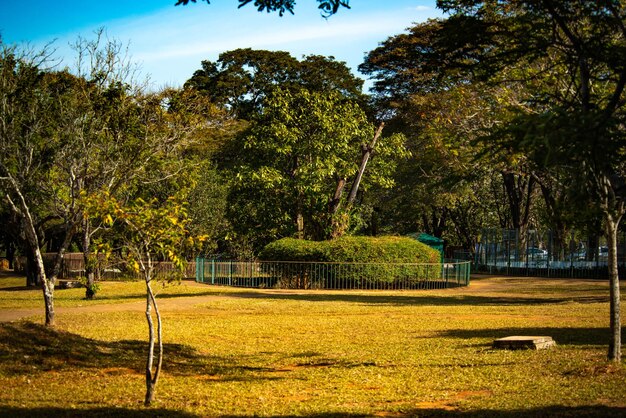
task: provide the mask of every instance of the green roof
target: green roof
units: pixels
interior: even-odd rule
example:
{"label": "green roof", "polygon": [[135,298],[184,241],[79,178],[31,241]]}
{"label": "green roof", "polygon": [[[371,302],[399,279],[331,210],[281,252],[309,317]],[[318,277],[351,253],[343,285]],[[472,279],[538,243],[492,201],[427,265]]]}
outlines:
{"label": "green roof", "polygon": [[424,233],[411,233],[413,234],[408,234],[408,236],[421,242],[430,246],[440,246],[443,244],[444,240],[428,234]]}

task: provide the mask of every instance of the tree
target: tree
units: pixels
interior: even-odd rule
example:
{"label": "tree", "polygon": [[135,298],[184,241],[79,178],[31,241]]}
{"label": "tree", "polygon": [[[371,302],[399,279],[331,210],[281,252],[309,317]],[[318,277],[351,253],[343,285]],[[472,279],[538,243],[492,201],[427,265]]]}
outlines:
{"label": "tree", "polygon": [[[254,0],[254,6],[256,6],[259,12],[265,11],[269,12],[278,12],[281,17],[287,12],[294,14],[293,10],[295,5],[295,0]],[[319,5],[318,8],[320,9],[323,16],[328,17],[338,12],[340,7],[350,8],[349,4],[349,0],[318,0]],[[175,6],[182,5],[187,5],[190,1],[196,4],[196,0],[178,0]],[[239,8],[251,3],[253,0],[239,0]],[[210,4],[210,0],[204,0],[209,4]]]}
{"label": "tree", "polygon": [[[59,174],[56,185],[63,185],[69,196],[77,196],[83,193],[89,194],[104,190],[123,201],[134,197],[149,185],[165,182],[179,173],[193,171],[191,160],[183,157],[188,148],[201,142],[196,132],[209,129],[205,126],[219,121],[219,114],[201,98],[170,89],[147,94],[134,75],[135,66],[130,62],[122,44],[116,41],[102,42],[103,30],[98,30],[93,40],[80,39],[73,45],[78,57],[71,92],[71,100],[67,100],[58,119],[63,121],[63,144],[60,156],[55,165]],[[95,297],[95,268],[97,260],[92,252],[92,240],[100,231],[99,225],[92,225],[90,218],[83,218],[80,225],[81,235],[80,243],[83,250],[86,280],[86,299]]]}
{"label": "tree", "polygon": [[[409,232],[418,228],[456,245],[462,244],[467,251],[472,251],[481,226],[478,220],[487,217],[490,211],[487,202],[496,202],[488,187],[495,172],[502,171],[500,177],[515,180],[528,177],[501,155],[486,154],[484,145],[477,141],[480,132],[507,118],[506,112],[502,108],[502,103],[512,100],[514,93],[480,83],[452,68],[447,68],[434,49],[438,34],[444,23],[439,20],[431,20],[409,28],[408,32],[391,37],[368,54],[360,70],[374,79],[374,106],[378,114],[385,119],[390,130],[401,132],[406,136],[413,156],[399,167],[396,181],[399,192],[394,192],[385,199],[386,218],[402,231]],[[516,214],[521,212],[520,198],[512,201],[509,212]],[[517,222],[518,227],[525,227],[528,221],[526,217],[523,222]],[[516,198],[515,189],[511,187],[509,195]],[[522,219],[511,214],[507,219]]]}
{"label": "tree", "polygon": [[50,189],[42,186],[54,181],[53,165],[60,153],[61,141],[58,132],[58,122],[55,118],[67,89],[67,76],[62,73],[52,73],[41,70],[50,58],[45,51],[35,55],[29,55],[0,43],[0,186],[6,206],[21,226],[37,281],[42,287],[45,305],[45,323],[49,326],[54,326],[54,285],[61,266],[62,257],[82,216],[73,204],[64,208],[62,218],[64,236],[52,268],[46,273],[40,247],[41,235],[38,230],[39,206],[47,206],[49,212],[53,197]]}
{"label": "tree", "polygon": [[146,390],[144,405],[149,406],[154,400],[156,387],[159,380],[163,358],[163,331],[161,316],[152,284],[155,279],[155,266],[157,261],[170,261],[180,272],[184,271],[185,262],[182,254],[202,241],[204,237],[192,237],[189,232],[189,219],[185,207],[180,196],[168,197],[164,202],[154,198],[149,201],[138,198],[125,205],[106,192],[86,197],[86,210],[89,217],[99,218],[106,227],[115,229],[115,238],[122,243],[127,265],[143,277],[146,287],[146,309],[145,313],[148,326],[148,352],[145,370]]}
{"label": "tree", "polygon": [[456,69],[469,70],[486,80],[501,81],[497,75],[502,69],[515,69],[516,79],[525,86],[526,93],[523,99],[533,110],[518,108],[516,117],[502,129],[494,130],[493,140],[499,141],[503,148],[514,147],[533,156],[535,161],[542,160],[546,169],[566,171],[579,180],[567,187],[580,203],[594,202],[601,212],[609,246],[610,308],[610,337],[608,359],[619,362],[621,357],[621,337],[620,304],[616,238],[619,224],[626,210],[624,144],[624,88],[626,84],[626,6],[618,0],[563,2],[547,0],[492,2],[456,0],[438,1],[443,11],[452,13],[439,37],[439,51]]}
{"label": "tree", "polygon": [[[323,239],[333,235],[333,214],[328,210],[337,194],[338,185],[346,185],[358,172],[362,147],[367,148],[374,136],[374,130],[363,111],[354,103],[345,100],[337,93],[319,93],[302,89],[295,93],[290,90],[277,90],[268,98],[262,113],[246,135],[239,138],[241,148],[248,151],[242,157],[236,174],[238,182],[232,193],[233,202],[247,210],[238,212],[246,215],[241,219],[237,219],[234,224],[245,229],[254,228],[265,230],[263,239],[274,239],[278,236],[294,235],[303,238]],[[386,187],[391,186],[390,172],[394,167],[393,156],[403,155],[402,137],[396,136],[383,139],[376,145],[374,162],[369,168],[368,180],[364,182],[366,188],[375,185]]]}
{"label": "tree", "polygon": [[[243,143],[253,130],[260,136],[260,125],[267,125],[268,105],[272,98],[289,94],[294,98],[302,96],[303,91],[320,98],[332,95],[334,101],[344,107],[356,108],[365,105],[365,100],[362,91],[362,81],[354,76],[344,62],[337,62],[331,57],[312,55],[300,60],[293,58],[288,52],[239,49],[221,54],[216,62],[203,61],[202,66],[185,84],[185,92],[205,97],[218,107],[228,112],[232,119],[246,129],[230,131],[234,133],[212,157],[218,168],[237,176],[241,168],[257,164],[251,161],[260,156],[250,155]],[[225,237],[230,246],[250,248],[285,234],[291,235],[295,224],[294,210],[287,211],[290,222],[285,216],[285,209],[275,210],[287,205],[284,197],[272,190],[268,191],[253,182],[246,184],[240,179],[233,183],[227,215],[233,228]],[[313,223],[311,217],[307,218],[305,233],[320,237],[328,233],[322,231],[326,222],[317,216]],[[358,164],[361,144],[355,145],[353,164]],[[315,213],[322,213],[328,218],[328,202],[324,202],[322,209],[316,209]],[[339,114],[333,116],[329,113],[327,117],[336,119],[338,125],[342,125]],[[255,230],[256,238],[252,239],[250,232]],[[247,256],[255,251],[245,250]],[[327,191],[326,199],[333,192]],[[249,149],[255,149],[255,145],[249,145]],[[320,126],[321,131],[329,128]],[[307,122],[312,124],[313,116]],[[312,130],[311,126],[302,130]],[[333,112],[327,108],[324,112]],[[346,118],[352,118],[352,112]]]}
{"label": "tree", "polygon": [[202,61],[201,66],[185,84],[185,88],[200,92],[208,96],[217,106],[228,109],[234,117],[241,119],[251,119],[262,110],[265,101],[275,88],[297,90],[303,88],[316,92],[337,91],[347,98],[362,102],[362,80],[355,77],[345,63],[335,61],[334,58],[315,55],[310,55],[299,61],[286,52],[280,51],[255,50],[247,48],[222,53],[216,62]]}
{"label": "tree", "polygon": [[[115,192],[132,181],[138,172],[136,162],[129,158],[129,154],[141,156],[141,148],[146,142],[139,140],[142,112],[135,99],[137,92],[133,77],[134,66],[127,60],[122,43],[114,41],[102,42],[104,31],[100,29],[93,40],[79,38],[73,46],[77,56],[77,61],[72,74],[67,70],[68,91],[57,115],[62,142],[59,151],[59,156],[54,162],[55,180],[53,184],[56,207],[61,208],[80,205],[77,197],[84,193],[92,193],[103,188]],[[95,269],[97,261],[92,253],[92,237],[99,232],[98,225],[93,225],[88,218],[81,217],[79,227],[80,243],[83,253],[86,281],[86,299],[95,298]],[[76,211],[83,212],[79,206]]]}

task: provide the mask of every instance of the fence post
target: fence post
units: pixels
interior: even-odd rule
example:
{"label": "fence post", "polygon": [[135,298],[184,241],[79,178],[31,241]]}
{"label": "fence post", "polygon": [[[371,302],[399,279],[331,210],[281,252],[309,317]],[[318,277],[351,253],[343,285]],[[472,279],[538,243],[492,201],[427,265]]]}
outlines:
{"label": "fence post", "polygon": [[215,259],[212,259],[211,262],[211,284],[214,285],[215,283]]}
{"label": "fence post", "polygon": [[229,271],[228,275],[229,281],[229,286],[232,286],[232,267],[233,263],[231,259],[229,262]]}

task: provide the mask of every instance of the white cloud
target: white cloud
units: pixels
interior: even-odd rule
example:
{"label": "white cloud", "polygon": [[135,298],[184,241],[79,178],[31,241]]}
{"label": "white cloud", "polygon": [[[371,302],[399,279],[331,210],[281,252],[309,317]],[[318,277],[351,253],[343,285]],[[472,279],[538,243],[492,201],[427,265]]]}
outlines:
{"label": "white cloud", "polygon": [[[168,8],[149,15],[108,22],[107,29],[108,36],[125,42],[130,39],[130,51],[134,60],[138,61],[145,72],[151,74],[154,81],[161,84],[180,85],[199,67],[202,60],[207,59],[215,60],[220,52],[247,47],[261,49],[286,50],[297,56],[312,54],[332,55],[341,61],[345,61],[355,70],[362,60],[364,53],[374,48],[389,36],[402,32],[415,21],[422,21],[435,14],[434,10],[425,6],[419,6],[408,9],[404,6],[394,10],[388,7],[383,11],[360,13],[353,9],[348,13],[339,14],[327,20],[321,18],[314,8],[309,14],[297,12],[295,16],[280,17],[257,12],[254,8],[229,10],[217,8]],[[56,44],[62,46],[76,39],[77,32],[63,35]],[[80,34],[89,38],[92,29],[86,28]]]}

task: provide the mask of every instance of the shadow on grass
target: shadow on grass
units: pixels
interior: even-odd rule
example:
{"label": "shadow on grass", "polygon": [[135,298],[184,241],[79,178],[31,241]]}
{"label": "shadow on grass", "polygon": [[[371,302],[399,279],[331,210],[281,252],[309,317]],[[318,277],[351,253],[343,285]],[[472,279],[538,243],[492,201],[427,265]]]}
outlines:
{"label": "shadow on grass", "polygon": [[269,292],[231,292],[227,293],[213,292],[215,296],[238,298],[304,301],[311,302],[342,302],[377,305],[408,306],[414,305],[419,306],[515,306],[542,305],[549,305],[574,302],[581,303],[604,303],[609,301],[609,296],[567,295],[560,297],[541,297],[535,298],[531,297],[501,296],[497,295],[491,296],[458,295],[444,296],[405,296],[400,294],[392,295],[363,294],[329,293],[298,293],[288,293],[277,290]]}
{"label": "shadow on grass", "polygon": [[27,291],[31,291],[35,290],[36,291],[41,289],[40,287],[30,286],[16,286],[12,287],[8,287],[0,288],[0,291],[14,292]]}
{"label": "shadow on grass", "polygon": [[[626,408],[602,406],[593,406],[571,407],[553,406],[542,408],[532,408],[520,410],[505,411],[491,410],[461,411],[453,411],[442,409],[418,409],[402,412],[391,412],[385,415],[396,417],[438,417],[479,418],[483,417],[504,418],[549,417],[626,417]],[[105,408],[82,409],[44,408],[28,408],[6,407],[0,406],[0,416],[37,418],[52,417],[50,418],[63,417],[71,418],[76,417],[136,417],[146,417],[197,418],[201,416],[181,411],[162,409],[139,409]],[[320,418],[355,418],[377,416],[384,416],[384,412],[373,415],[335,412],[337,413],[316,413],[305,415],[279,415],[283,418],[297,417]],[[247,417],[250,415],[220,415],[224,418],[239,418]]]}
{"label": "shadow on grass", "polygon": [[[608,328],[588,328],[544,327],[530,327],[526,328],[513,327],[509,328],[487,329],[461,329],[440,331],[434,338],[439,338],[443,337],[464,339],[479,338],[497,339],[512,336],[549,336],[553,338],[558,345],[608,345],[610,338],[610,333]],[[622,329],[622,341],[626,336],[626,330]]]}
{"label": "shadow on grass", "polygon": [[60,417],[69,418],[96,417],[94,418],[106,417],[112,417],[129,418],[133,417],[144,418],[162,417],[181,418],[195,418],[200,416],[180,411],[154,408],[138,409],[128,409],[109,407],[86,409],[68,409],[51,407],[33,408],[21,408],[0,406],[0,417],[7,417],[50,418]]}
{"label": "shadow on grass", "polygon": [[[476,418],[488,417],[497,418],[557,417],[622,417],[626,416],[626,408],[622,407],[594,406],[571,407],[559,406],[551,406],[543,408],[533,408],[518,410],[503,411],[495,410],[453,411],[445,409],[416,409],[400,412],[391,412],[387,413],[383,412],[369,415],[363,414],[339,413],[324,413],[305,415],[297,415],[312,418],[324,418],[328,417],[349,418],[369,417],[376,416],[409,417],[443,417]],[[223,415],[224,418],[243,418],[245,415]],[[296,415],[283,415],[280,417],[296,417]]]}
{"label": "shadow on grass", "polygon": [[[73,369],[96,369],[105,374],[143,374],[148,346],[147,341],[129,340],[108,342],[87,338],[67,332],[48,328],[42,325],[29,322],[0,323],[0,370],[9,376],[30,375],[54,370],[59,371]],[[249,364],[258,364],[257,356],[224,357],[207,355],[199,352],[186,344],[164,344],[164,354],[163,371],[174,376],[206,376],[218,381],[241,381],[276,380],[281,378],[264,373],[276,371],[272,369],[249,367]]]}

